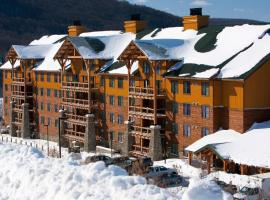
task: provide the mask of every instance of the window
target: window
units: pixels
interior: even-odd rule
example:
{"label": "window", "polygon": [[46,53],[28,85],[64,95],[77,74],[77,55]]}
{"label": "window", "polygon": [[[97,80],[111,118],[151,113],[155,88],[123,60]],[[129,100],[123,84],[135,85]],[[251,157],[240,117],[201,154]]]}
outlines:
{"label": "window", "polygon": [[187,103],[184,103],[183,106],[183,114],[186,116],[190,116],[191,114],[191,105]]}
{"label": "window", "polygon": [[118,96],[118,106],[122,106],[123,104],[123,96]]}
{"label": "window", "polygon": [[209,135],[209,129],[205,127],[203,127],[201,131],[201,136],[203,137]]}
{"label": "window", "polygon": [[8,91],[8,86],[9,85],[5,84],[5,91]]}
{"label": "window", "polygon": [[171,91],[173,94],[177,94],[178,92],[178,82],[176,81],[171,81]]}
{"label": "window", "polygon": [[44,73],[42,72],[40,77],[42,82],[43,80],[44,82]]}
{"label": "window", "polygon": [[191,129],[190,125],[186,124],[184,124],[184,129],[183,133],[185,137],[190,137],[191,133]]}
{"label": "window", "polygon": [[101,94],[100,97],[100,101],[101,103],[105,103],[105,96],[104,95],[106,94]]}
{"label": "window", "polygon": [[101,77],[100,82],[101,87],[104,87],[105,83],[105,81],[104,77]]}
{"label": "window", "polygon": [[201,86],[202,90],[203,91],[201,91],[203,96],[209,96],[209,83],[207,82],[202,82],[202,88]]}
{"label": "window", "polygon": [[45,124],[45,119],[42,115],[41,118],[41,124],[45,125],[43,124]]}
{"label": "window", "polygon": [[54,97],[58,97],[58,90],[54,90]]}
{"label": "window", "polygon": [[103,122],[106,120],[106,115],[104,111],[101,111],[101,118]]}
{"label": "window", "polygon": [[119,143],[123,143],[123,134],[124,133],[120,132],[118,134],[118,141]]}
{"label": "window", "polygon": [[177,134],[178,134],[178,124],[174,122],[172,124],[172,133]]}
{"label": "window", "polygon": [[173,143],[171,146],[171,154],[178,157],[178,153],[179,155],[178,150],[178,144],[177,143]]}
{"label": "window", "polygon": [[114,141],[115,137],[114,139],[114,131],[110,131],[109,133],[109,137],[110,141]]}
{"label": "window", "polygon": [[82,67],[84,71],[86,71],[86,67],[85,63],[83,63]]}
{"label": "window", "polygon": [[51,89],[47,89],[47,96],[50,97],[51,95]]}
{"label": "window", "polygon": [[43,96],[44,94],[44,89],[42,88],[40,88],[40,96]]}
{"label": "window", "polygon": [[113,123],[114,123],[114,113],[110,113],[110,122]]}
{"label": "window", "polygon": [[130,79],[130,82],[129,83],[131,87],[135,87],[135,80],[134,79]]}
{"label": "window", "polygon": [[51,74],[49,73],[47,73],[47,82],[50,82],[51,80]]}
{"label": "window", "polygon": [[184,81],[184,89],[183,90],[184,94],[191,94],[190,82],[188,81]]}
{"label": "window", "polygon": [[38,74],[39,73],[35,72],[35,81],[38,81]]}
{"label": "window", "polygon": [[135,98],[129,98],[130,107],[131,106],[135,106]]}
{"label": "window", "polygon": [[43,110],[44,109],[44,105],[42,101],[40,104],[40,109]]}
{"label": "window", "polygon": [[149,74],[150,70],[150,66],[148,62],[144,62],[143,67],[143,71],[145,74]]}
{"label": "window", "polygon": [[123,116],[122,115],[118,115],[118,124],[123,124]]}
{"label": "window", "polygon": [[178,103],[176,102],[172,102],[172,111],[174,114],[178,113]]}
{"label": "window", "polygon": [[51,124],[51,119],[49,118],[48,117],[47,122],[48,126],[52,125]]}
{"label": "window", "polygon": [[95,70],[96,66],[97,65],[93,64],[90,66],[90,70],[93,71]]}
{"label": "window", "polygon": [[77,74],[74,74],[72,77],[74,82],[78,82],[79,79]]}
{"label": "window", "polygon": [[51,111],[51,104],[49,103],[47,103],[47,111]]}
{"label": "window", "polygon": [[58,112],[58,105],[56,103],[54,106],[54,111],[57,112]]}
{"label": "window", "polygon": [[114,79],[112,78],[110,78],[109,83],[109,87],[114,88],[115,86]]}
{"label": "window", "polygon": [[54,82],[58,82],[58,74],[54,74]]}
{"label": "window", "polygon": [[205,105],[202,105],[202,118],[207,119],[209,118],[209,106]]}
{"label": "window", "polygon": [[109,99],[110,105],[114,105],[115,99],[114,101],[114,96],[109,96]]}
{"label": "window", "polygon": [[123,88],[123,78],[119,78],[118,81],[118,88]]}
{"label": "window", "polygon": [[160,75],[161,70],[161,66],[159,64],[156,68],[156,74]]}
{"label": "window", "polygon": [[55,127],[58,127],[58,119],[55,119],[54,123]]}

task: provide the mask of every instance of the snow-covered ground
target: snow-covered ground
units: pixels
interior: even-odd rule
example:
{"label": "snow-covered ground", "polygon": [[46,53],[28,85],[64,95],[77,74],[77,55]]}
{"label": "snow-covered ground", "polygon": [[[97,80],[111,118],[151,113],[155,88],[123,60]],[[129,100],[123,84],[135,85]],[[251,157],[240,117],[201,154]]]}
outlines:
{"label": "snow-covered ground", "polygon": [[[105,167],[104,163],[100,162],[86,165],[80,165],[80,162],[75,160],[70,156],[61,159],[46,157],[38,150],[32,147],[21,145],[0,142],[0,161],[1,165],[0,170],[0,200],[58,200],[63,199],[67,200],[110,199],[153,199],[172,199],[195,200],[226,200],[231,199],[229,195],[224,193],[214,182],[207,180],[192,179],[190,187],[177,192],[160,188],[152,185],[148,185],[143,177],[135,176],[130,176],[121,168],[114,166]],[[168,160],[167,165],[174,165],[172,161]],[[182,164],[179,160],[178,164],[182,166]]]}

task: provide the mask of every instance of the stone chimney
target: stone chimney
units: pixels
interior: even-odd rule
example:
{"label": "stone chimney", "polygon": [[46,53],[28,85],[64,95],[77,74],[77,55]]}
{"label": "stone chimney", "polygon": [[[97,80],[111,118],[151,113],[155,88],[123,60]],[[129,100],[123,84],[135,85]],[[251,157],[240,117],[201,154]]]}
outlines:
{"label": "stone chimney", "polygon": [[70,37],[74,37],[78,36],[82,33],[86,32],[88,30],[83,26],[82,26],[80,21],[74,21],[73,24],[74,25],[68,26],[68,34]]}
{"label": "stone chimney", "polygon": [[131,32],[136,34],[137,33],[147,28],[147,22],[143,20],[141,20],[141,15],[139,14],[132,14],[130,20],[124,22],[125,33],[126,32]]}
{"label": "stone chimney", "polygon": [[204,27],[208,26],[209,22],[209,16],[202,15],[202,8],[193,8],[191,9],[190,10],[190,16],[187,16],[183,17],[183,22],[184,30],[188,30],[190,29],[194,30],[198,30]]}

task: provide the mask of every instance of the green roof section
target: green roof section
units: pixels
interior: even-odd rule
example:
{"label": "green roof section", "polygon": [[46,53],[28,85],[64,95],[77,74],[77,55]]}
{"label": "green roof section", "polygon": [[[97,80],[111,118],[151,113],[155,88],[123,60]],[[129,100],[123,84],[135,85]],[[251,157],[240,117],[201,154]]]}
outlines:
{"label": "green roof section", "polygon": [[194,48],[195,48],[195,50],[201,53],[205,53],[213,50],[217,47],[215,45],[217,41],[217,35],[226,27],[224,26],[210,26],[203,28],[198,31],[198,34],[205,34],[196,44]]}

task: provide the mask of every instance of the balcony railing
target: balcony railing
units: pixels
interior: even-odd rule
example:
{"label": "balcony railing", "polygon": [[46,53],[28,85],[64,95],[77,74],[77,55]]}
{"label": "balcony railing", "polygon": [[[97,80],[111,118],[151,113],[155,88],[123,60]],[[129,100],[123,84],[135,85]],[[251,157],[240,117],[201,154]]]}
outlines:
{"label": "balcony railing", "polygon": [[32,97],[33,96],[33,92],[29,92],[19,91],[12,91],[12,95],[15,96],[25,96]]}
{"label": "balcony railing", "polygon": [[62,85],[63,89],[77,89],[88,90],[88,83],[74,82],[62,82]]}
{"label": "balcony railing", "polygon": [[150,128],[137,126],[133,126],[132,125],[133,129],[131,132],[136,135],[136,134],[146,138],[150,138],[151,130]]}
{"label": "balcony railing", "polygon": [[72,130],[67,129],[66,128],[65,133],[68,137],[73,137],[71,136],[75,137],[84,138],[84,133],[79,132]]}
{"label": "balcony railing", "polygon": [[18,83],[23,84],[24,82],[29,83],[31,83],[31,79],[28,79],[28,77],[25,81],[25,78],[19,77],[15,78],[17,77],[13,77],[12,79],[13,83]]}
{"label": "balcony railing", "polygon": [[[154,97],[154,88],[146,87],[148,88],[140,87],[129,87],[129,94],[131,95],[146,96],[150,97]],[[157,90],[157,96],[161,95],[165,95],[165,94],[164,90],[158,89]]]}
{"label": "balcony railing", "polygon": [[146,156],[147,155],[149,154],[149,148],[137,145],[133,145],[133,153]]}
{"label": "balcony railing", "polygon": [[81,106],[87,106],[89,105],[89,101],[87,100],[81,99],[67,98],[63,98],[62,101],[64,104],[73,104]]}
{"label": "balcony railing", "polygon": [[66,114],[67,119],[70,120],[71,120],[83,123],[86,122],[86,117],[85,116],[81,116],[72,114]]}

